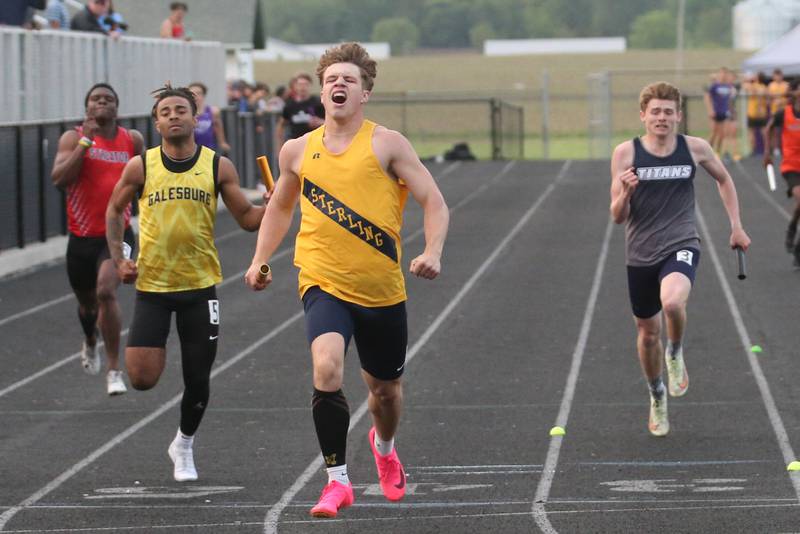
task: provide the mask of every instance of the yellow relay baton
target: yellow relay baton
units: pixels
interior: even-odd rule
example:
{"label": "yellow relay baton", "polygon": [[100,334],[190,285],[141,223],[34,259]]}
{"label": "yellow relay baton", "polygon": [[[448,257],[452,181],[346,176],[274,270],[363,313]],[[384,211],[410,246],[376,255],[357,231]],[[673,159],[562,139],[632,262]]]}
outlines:
{"label": "yellow relay baton", "polygon": [[272,192],[275,186],[273,177],[266,156],[257,156],[257,163],[261,172],[262,180],[268,191]]}

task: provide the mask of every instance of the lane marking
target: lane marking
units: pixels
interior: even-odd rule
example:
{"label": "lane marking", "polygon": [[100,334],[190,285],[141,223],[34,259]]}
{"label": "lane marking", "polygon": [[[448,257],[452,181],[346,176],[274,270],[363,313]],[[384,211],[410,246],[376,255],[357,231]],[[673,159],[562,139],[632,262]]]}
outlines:
{"label": "lane marking", "polygon": [[[792,447],[790,441],[767,380],[764,374],[759,361],[750,350],[752,342],[743,320],[741,313],[726,276],[704,217],[698,205],[696,209],[697,217],[702,236],[708,250],[737,331],[743,349],[759,390],[779,447],[786,465],[797,459]],[[794,489],[796,498],[800,501],[800,472],[787,472]]]}
{"label": "lane marking", "polygon": [[[66,294],[23,311],[0,319],[0,326],[21,318],[32,314],[75,297],[73,293]],[[214,239],[216,243],[220,243],[239,234],[245,234],[250,233],[240,228],[238,228]],[[437,180],[448,175],[459,167],[461,163],[459,160],[447,166],[442,172],[437,175]]]}
{"label": "lane marking", "polygon": [[750,184],[754,187],[758,194],[768,202],[772,206],[788,221],[791,219],[791,215],[786,208],[776,201],[768,192],[758,185],[758,180],[756,180],[742,164],[741,162],[737,161],[734,163],[745,176]]}
{"label": "lane marking", "polygon": [[[35,373],[0,390],[0,398],[17,389],[55,370],[80,357],[79,351],[40,370]],[[67,300],[74,295],[70,293],[47,303],[37,306],[36,310],[32,309],[5,319],[6,322],[38,311],[56,303],[56,301]],[[246,271],[245,269],[223,280],[217,287],[220,288],[242,278]],[[274,255],[271,261],[277,261],[295,250],[293,246],[286,248]],[[447,167],[443,172],[438,175],[439,178],[445,176],[459,167],[460,162],[455,162]],[[238,229],[217,238],[216,242],[220,242],[240,233],[249,233]],[[411,236],[405,239],[407,243],[424,233],[424,228],[420,228]],[[509,162],[500,173],[506,173],[515,162]],[[125,328],[120,334],[120,338],[125,337],[130,329]],[[462,199],[451,211],[451,212],[466,203]],[[98,347],[104,347],[104,341],[98,341]],[[478,189],[483,190],[488,187],[485,183]],[[466,197],[472,198],[475,191]],[[0,326],[4,323],[0,322]]]}
{"label": "lane marking", "polygon": [[[183,392],[173,397],[151,413],[112,438],[103,445],[78,462],[40,489],[18,504],[10,508],[0,515],[0,532],[5,526],[19,511],[36,503],[42,498],[58,488],[64,483],[132,435],[153,421],[180,402]],[[262,337],[212,371],[211,375],[212,379],[224,371],[291,326],[303,316],[303,311],[296,313],[266,335]]]}
{"label": "lane marking", "polygon": [[[566,428],[572,402],[574,398],[577,380],[590,331],[609,248],[614,222],[609,218],[596,268],[579,335],[572,357],[572,361],[560,407],[554,426],[560,426]],[[536,492],[532,508],[532,513],[537,525],[545,534],[555,534],[556,532],[549,520],[545,508],[557,466],[561,445],[563,440],[563,436],[555,436],[551,438],[542,474]]]}
{"label": "lane marking", "polygon": [[[564,164],[556,178],[543,192],[507,235],[473,274],[429,326],[423,334],[412,347],[408,350],[406,362],[410,362],[475,284],[478,280],[527,222],[549,196],[571,165],[571,161],[567,160]],[[263,533],[272,534],[277,532],[277,526],[282,512],[292,500],[305,486],[323,465],[321,455],[317,454],[302,473],[284,493],[276,504],[268,511],[263,524]],[[348,434],[360,421],[367,411],[367,400],[365,400],[351,416]],[[514,166],[513,160],[501,170],[499,175],[505,175]]]}
{"label": "lane marking", "polygon": [[[57,369],[80,357],[81,352],[79,351],[68,356],[0,390],[0,398]],[[235,281],[240,281],[248,270],[244,270],[224,279],[216,288],[224,287]],[[288,247],[276,254],[273,259],[276,261],[286,256],[295,249],[292,247]],[[125,328],[120,333],[120,341],[128,334],[130,328]],[[104,341],[98,341],[98,348],[104,347]]]}
{"label": "lane marking", "polygon": [[[69,293],[45,302],[33,307],[6,317],[0,320],[0,327],[15,320],[22,318],[65,301],[74,298],[74,293]],[[215,239],[215,243],[219,243],[241,233],[247,233],[243,230],[239,229],[223,235]]]}
{"label": "lane marking", "polygon": [[[180,402],[183,393],[181,392],[144,418],[113,438],[102,446],[64,472],[42,488],[17,505],[7,508],[0,516],[0,531],[4,530],[5,525],[21,510],[35,504],[43,497],[55,490],[76,474],[102,456],[107,452],[170,409]],[[258,340],[233,357],[214,369],[210,375],[212,379],[248,355],[261,345],[276,336],[302,317],[304,312],[300,311],[285,321],[271,332]],[[218,287],[222,287],[235,280],[240,281],[246,270],[239,273],[221,282]],[[283,257],[294,250],[294,246],[285,249],[276,255],[274,258]],[[361,407],[361,417],[366,410],[366,400]],[[71,359],[69,356],[62,364]],[[406,241],[412,241],[413,237]],[[552,183],[548,190],[553,187]],[[421,231],[416,235],[421,235]],[[569,165],[568,161],[565,166]]]}

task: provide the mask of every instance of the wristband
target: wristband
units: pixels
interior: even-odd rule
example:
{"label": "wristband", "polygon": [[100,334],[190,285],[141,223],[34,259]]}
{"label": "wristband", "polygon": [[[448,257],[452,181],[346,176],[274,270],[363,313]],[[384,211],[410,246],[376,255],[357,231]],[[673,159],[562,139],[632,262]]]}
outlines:
{"label": "wristband", "polygon": [[85,148],[89,148],[93,145],[93,141],[90,137],[83,136],[77,143]]}

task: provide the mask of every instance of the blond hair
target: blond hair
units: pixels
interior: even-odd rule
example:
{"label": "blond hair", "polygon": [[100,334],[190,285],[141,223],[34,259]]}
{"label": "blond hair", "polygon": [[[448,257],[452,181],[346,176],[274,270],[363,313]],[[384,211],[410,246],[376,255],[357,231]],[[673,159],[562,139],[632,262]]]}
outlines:
{"label": "blond hair", "polygon": [[653,99],[676,101],[676,110],[680,111],[682,102],[682,97],[679,89],[673,85],[667,82],[657,82],[648,85],[643,88],[640,94],[639,100],[640,110],[645,111],[649,102]]}
{"label": "blond hair", "polygon": [[359,67],[364,88],[371,92],[377,73],[377,65],[375,61],[370,58],[365,48],[355,42],[348,42],[326,50],[326,51],[320,59],[316,71],[321,86],[323,82],[324,71],[330,66],[337,63],[351,63]]}

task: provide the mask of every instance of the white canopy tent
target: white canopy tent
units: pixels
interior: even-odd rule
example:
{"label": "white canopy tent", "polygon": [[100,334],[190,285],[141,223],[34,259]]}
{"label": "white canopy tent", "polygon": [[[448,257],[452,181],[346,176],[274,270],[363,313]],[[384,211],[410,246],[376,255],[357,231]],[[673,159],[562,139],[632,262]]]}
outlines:
{"label": "white canopy tent", "polygon": [[779,68],[783,71],[785,75],[791,76],[800,75],[800,24],[787,33],[777,41],[767,46],[745,60],[742,65],[742,70],[746,72],[762,72],[769,73],[774,69]]}

